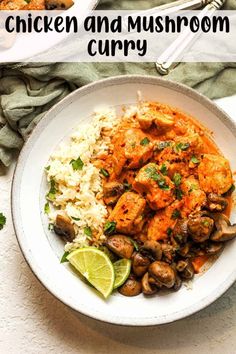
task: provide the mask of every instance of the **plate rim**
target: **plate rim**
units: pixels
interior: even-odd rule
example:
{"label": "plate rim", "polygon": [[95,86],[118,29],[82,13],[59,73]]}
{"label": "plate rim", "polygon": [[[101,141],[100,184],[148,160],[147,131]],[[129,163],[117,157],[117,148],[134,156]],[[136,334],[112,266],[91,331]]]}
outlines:
{"label": "plate rim", "polygon": [[156,317],[153,317],[153,323],[147,322],[140,323],[139,321],[131,323],[126,320],[118,319],[114,320],[100,317],[96,314],[92,315],[83,309],[79,309],[64,299],[51,287],[45,284],[43,278],[37,271],[37,265],[33,263],[32,259],[29,255],[30,251],[25,247],[24,242],[21,238],[21,235],[24,231],[18,216],[17,197],[17,192],[20,188],[21,181],[20,177],[23,171],[24,163],[27,159],[28,153],[33,145],[38,133],[42,131],[52,119],[54,119],[58,112],[68,106],[73,100],[74,96],[82,97],[90,92],[95,91],[101,87],[118,85],[128,83],[156,84],[160,86],[169,87],[190,97],[210,110],[231,130],[232,134],[236,137],[236,125],[229,115],[226,113],[207,97],[193,89],[183,84],[169,80],[149,75],[121,75],[107,78],[92,82],[73,91],[52,107],[49,110],[42,118],[32,132],[22,148],[17,160],[13,175],[11,190],[11,210],[13,225],[17,241],[23,256],[25,260],[32,272],[44,287],[48,291],[60,301],[72,309],[86,316],[102,322],[109,323],[114,325],[131,326],[136,326],[140,327],[161,325],[171,323],[190,316],[198,312],[214,302],[228,290],[236,280],[236,267],[229,275],[224,282],[219,285],[215,293],[211,293],[203,299],[185,309],[168,316],[158,321]]}

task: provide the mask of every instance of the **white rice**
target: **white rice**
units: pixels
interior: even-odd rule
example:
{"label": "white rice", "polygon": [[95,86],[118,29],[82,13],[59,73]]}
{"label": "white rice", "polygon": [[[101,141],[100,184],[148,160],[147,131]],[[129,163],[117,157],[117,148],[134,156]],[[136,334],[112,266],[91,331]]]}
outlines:
{"label": "white rice", "polygon": [[[102,192],[102,182],[99,170],[92,164],[91,159],[108,150],[111,142],[109,137],[101,133],[105,130],[111,130],[109,136],[114,135],[114,130],[119,121],[114,110],[104,109],[95,113],[92,123],[81,126],[72,134],[69,143],[62,143],[50,158],[49,163],[50,169],[46,170],[48,183],[52,178],[56,183],[56,191],[54,199],[51,203],[55,208],[50,208],[49,216],[50,222],[54,223],[57,213],[66,213],[74,224],[76,232],[76,236],[73,243],[67,243],[64,250],[68,251],[83,246],[88,245],[89,241],[84,232],[84,227],[90,227],[97,243],[105,239],[103,232],[103,227],[107,214],[107,209],[99,196]],[[74,170],[70,161],[78,159],[79,156],[84,164],[82,170]],[[79,220],[72,219],[77,217]]]}

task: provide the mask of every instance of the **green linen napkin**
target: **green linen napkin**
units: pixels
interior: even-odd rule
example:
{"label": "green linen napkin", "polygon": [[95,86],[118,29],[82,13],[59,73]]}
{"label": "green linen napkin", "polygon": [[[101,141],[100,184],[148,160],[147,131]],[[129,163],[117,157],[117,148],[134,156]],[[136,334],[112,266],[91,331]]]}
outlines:
{"label": "green linen napkin", "polygon": [[[158,76],[154,63],[84,63],[27,64],[18,63],[18,64],[3,66],[0,69],[0,93],[1,97],[0,112],[0,160],[4,166],[9,166],[13,160],[16,151],[19,151],[27,137],[38,122],[49,108],[64,97],[73,90],[90,82],[111,76],[125,74],[146,74]],[[166,78],[180,82],[190,86],[211,98],[217,98],[230,95],[236,93],[236,63],[182,63],[175,68]],[[149,8],[169,2],[169,0],[134,0],[123,0],[119,1],[109,0],[104,0],[100,2],[99,9],[142,9]],[[228,0],[225,7],[227,9],[236,9],[236,0]]]}

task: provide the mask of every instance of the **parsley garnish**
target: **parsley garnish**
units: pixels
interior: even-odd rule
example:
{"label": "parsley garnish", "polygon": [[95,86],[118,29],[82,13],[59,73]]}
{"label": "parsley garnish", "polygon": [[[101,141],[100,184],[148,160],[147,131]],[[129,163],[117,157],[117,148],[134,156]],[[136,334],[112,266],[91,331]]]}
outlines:
{"label": "parsley garnish", "polygon": [[110,175],[108,171],[106,169],[102,168],[101,170],[100,168],[100,173],[105,177],[109,177]]}
{"label": "parsley garnish", "polygon": [[64,253],[60,261],[60,263],[68,262],[67,257],[69,254],[69,252],[64,252]]}
{"label": "parsley garnish", "polygon": [[45,214],[49,214],[50,212],[50,207],[48,202],[47,202],[44,207],[44,212]]}
{"label": "parsley garnish", "polygon": [[182,177],[179,173],[175,173],[173,177],[173,181],[176,187],[178,187],[181,183]]}
{"label": "parsley garnish", "polygon": [[50,231],[54,230],[54,224],[53,223],[49,223],[48,226],[48,230]]}
{"label": "parsley garnish", "polygon": [[172,228],[168,227],[167,231],[167,235],[170,236],[171,235],[173,231]]}
{"label": "parsley garnish", "polygon": [[46,168],[45,166],[45,170],[49,171],[51,166],[49,164]]}
{"label": "parsley garnish", "polygon": [[192,163],[196,164],[200,163],[200,161],[196,156],[192,156],[190,160]]}
{"label": "parsley garnish", "polygon": [[76,160],[72,159],[70,162],[70,163],[72,166],[73,170],[82,170],[82,169],[84,165],[84,164],[80,157],[79,156]]}
{"label": "parsley garnish", "polygon": [[123,184],[125,191],[129,191],[132,187],[132,184],[128,183],[128,181],[126,180],[124,180]]}
{"label": "parsley garnish", "polygon": [[168,172],[166,165],[164,164],[162,164],[160,168],[160,172],[164,175],[166,176],[167,174],[167,170]]}
{"label": "parsley garnish", "polygon": [[1,231],[6,223],[6,217],[2,214],[4,213],[0,213],[0,229]]}
{"label": "parsley garnish", "polygon": [[140,141],[140,145],[146,146],[147,145],[150,143],[150,140],[146,137]]}
{"label": "parsley garnish", "polygon": [[180,211],[177,209],[175,209],[172,214],[171,218],[174,219],[176,219],[180,217]]}
{"label": "parsley garnish", "polygon": [[113,234],[116,230],[116,222],[112,221],[107,221],[104,226],[104,233],[105,235],[109,235]]}

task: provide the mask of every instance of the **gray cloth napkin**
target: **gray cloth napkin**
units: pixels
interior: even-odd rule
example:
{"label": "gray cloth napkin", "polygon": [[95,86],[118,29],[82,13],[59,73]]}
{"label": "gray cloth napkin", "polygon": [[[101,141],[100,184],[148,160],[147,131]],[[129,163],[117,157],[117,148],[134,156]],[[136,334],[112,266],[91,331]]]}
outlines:
{"label": "gray cloth napkin", "polygon": [[[99,79],[116,75],[127,74],[157,75],[154,63],[83,63],[27,64],[19,63],[0,67],[0,93],[1,97],[0,106],[0,160],[5,166],[9,166],[13,160],[16,151],[19,151],[27,137],[38,122],[47,110],[73,90],[88,83]],[[182,63],[175,68],[166,78],[183,83],[194,88],[212,99],[231,95],[236,93],[236,63]],[[99,4],[99,9],[144,9],[160,5],[169,2],[169,0],[151,0],[147,1],[139,0],[122,0],[118,2],[113,0],[104,0]],[[236,9],[236,0],[228,0],[225,7],[227,9]]]}

